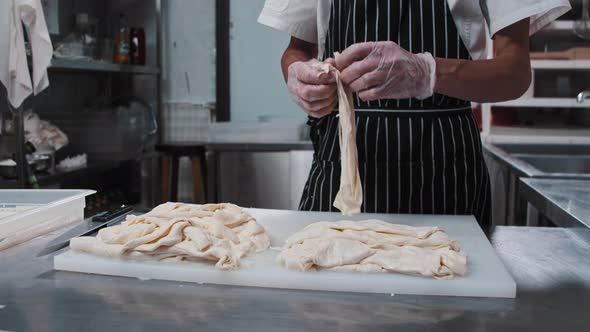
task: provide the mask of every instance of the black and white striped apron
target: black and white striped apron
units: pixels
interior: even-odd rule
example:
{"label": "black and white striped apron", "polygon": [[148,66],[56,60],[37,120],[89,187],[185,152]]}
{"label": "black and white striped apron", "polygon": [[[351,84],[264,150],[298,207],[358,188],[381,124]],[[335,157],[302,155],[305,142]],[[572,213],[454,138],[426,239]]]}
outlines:
{"label": "black and white striped apron", "polygon": [[[438,94],[427,99],[381,100],[365,102],[354,96],[356,112],[357,138],[360,177],[363,185],[363,201],[362,212],[379,213],[450,214],[474,215],[483,226],[488,226],[490,219],[490,189],[488,173],[483,157],[479,131],[472,114],[469,102]],[[323,58],[332,57],[334,52],[340,52],[357,42],[391,40],[413,53],[430,52],[436,57],[469,59],[469,54],[459,35],[446,1],[442,0],[332,0],[331,15]],[[310,118],[311,137],[314,147],[314,159],[308,180],[305,186],[300,205],[300,210],[337,211],[332,204],[339,188],[340,172],[340,154],[337,129],[338,125],[337,111],[320,119]]]}

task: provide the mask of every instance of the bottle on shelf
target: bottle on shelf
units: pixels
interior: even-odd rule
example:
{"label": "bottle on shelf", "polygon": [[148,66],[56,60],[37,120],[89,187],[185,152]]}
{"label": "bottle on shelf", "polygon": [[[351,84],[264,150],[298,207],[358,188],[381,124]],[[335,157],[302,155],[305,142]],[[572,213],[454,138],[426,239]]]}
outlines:
{"label": "bottle on shelf", "polygon": [[121,64],[128,64],[131,62],[130,53],[130,47],[129,28],[126,22],[125,15],[121,14],[120,17],[119,27],[118,28],[114,40],[114,63]]}
{"label": "bottle on shelf", "polygon": [[145,32],[143,28],[132,28],[130,36],[130,45],[131,49],[130,54],[132,64],[141,65],[145,65],[146,61],[146,47]]}

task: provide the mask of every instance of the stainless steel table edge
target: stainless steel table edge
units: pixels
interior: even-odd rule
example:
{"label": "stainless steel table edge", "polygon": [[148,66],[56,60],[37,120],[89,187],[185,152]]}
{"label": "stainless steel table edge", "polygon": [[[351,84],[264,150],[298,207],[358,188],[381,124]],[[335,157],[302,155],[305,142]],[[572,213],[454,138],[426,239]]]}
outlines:
{"label": "stainless steel table edge", "polygon": [[[558,226],[572,230],[574,234],[578,235],[578,238],[590,245],[590,238],[588,234],[590,227],[587,223],[580,219],[576,216],[562,208],[556,201],[544,194],[534,186],[534,182],[540,179],[534,179],[520,178],[520,191],[530,204],[552,221]],[[575,182],[579,182],[579,180],[559,180],[543,179],[543,181]]]}

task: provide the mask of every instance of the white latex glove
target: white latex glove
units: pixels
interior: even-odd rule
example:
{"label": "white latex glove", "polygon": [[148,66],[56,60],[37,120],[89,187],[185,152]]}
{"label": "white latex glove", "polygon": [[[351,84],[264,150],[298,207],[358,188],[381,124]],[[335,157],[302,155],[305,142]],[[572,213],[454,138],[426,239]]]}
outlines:
{"label": "white latex glove", "polygon": [[432,96],[436,80],[436,62],[430,53],[413,54],[405,50],[395,43],[390,41],[370,42],[355,44],[349,47],[336,57],[336,66],[341,72],[341,78],[344,83],[349,85],[352,90],[358,93],[359,98],[366,101],[381,99],[400,99],[412,97],[422,99]]}
{"label": "white latex glove", "polygon": [[[288,74],[287,85],[293,100],[308,114],[313,117],[319,118],[331,113],[338,101],[337,94],[337,88],[335,78],[332,73],[321,73],[314,65],[322,63],[316,60],[310,60],[305,62],[300,61],[292,63],[288,69]],[[334,64],[333,58],[325,61]]]}

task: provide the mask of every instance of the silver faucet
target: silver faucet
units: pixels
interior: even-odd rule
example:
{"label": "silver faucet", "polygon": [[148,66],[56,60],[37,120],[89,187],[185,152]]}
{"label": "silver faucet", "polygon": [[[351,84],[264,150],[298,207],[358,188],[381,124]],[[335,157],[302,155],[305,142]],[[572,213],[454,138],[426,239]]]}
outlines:
{"label": "silver faucet", "polygon": [[579,104],[583,103],[586,98],[590,97],[590,91],[583,91],[578,94],[576,99]]}

